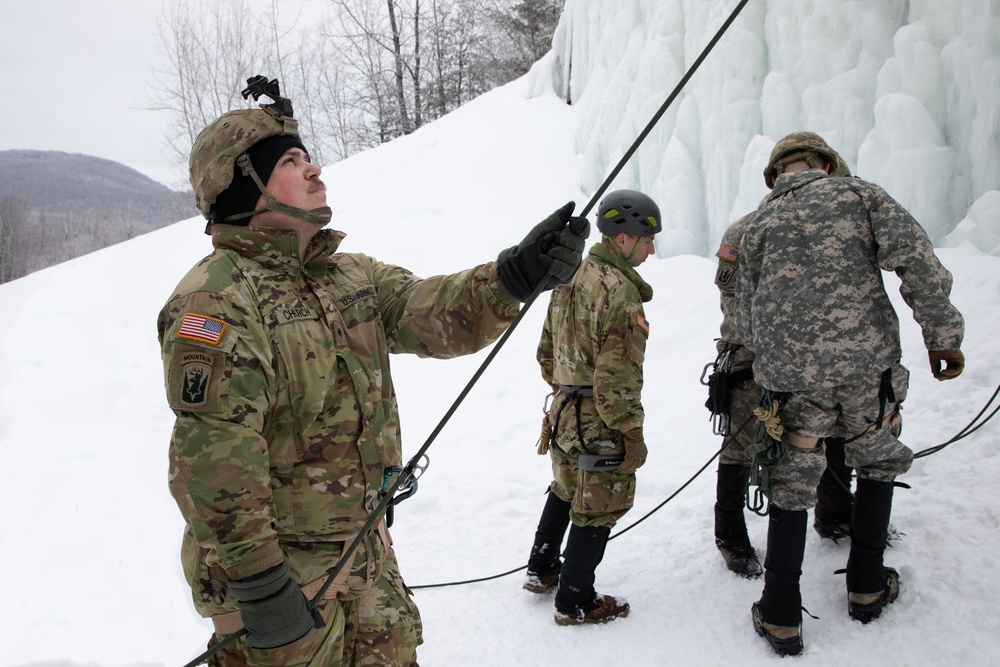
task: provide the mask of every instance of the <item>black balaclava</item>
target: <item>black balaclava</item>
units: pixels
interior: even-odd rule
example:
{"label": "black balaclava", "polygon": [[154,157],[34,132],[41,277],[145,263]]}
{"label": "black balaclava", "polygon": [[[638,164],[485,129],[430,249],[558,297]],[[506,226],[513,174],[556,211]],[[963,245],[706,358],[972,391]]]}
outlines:
{"label": "black balaclava", "polygon": [[[254,211],[258,200],[262,193],[251,177],[243,174],[242,170],[237,164],[234,168],[234,177],[228,188],[218,195],[216,203],[214,222],[218,223],[245,226],[250,222],[250,216],[229,222],[224,221],[230,216]],[[253,145],[248,151],[249,158],[262,183],[266,185],[277,162],[284,153],[291,148],[298,148],[309,154],[297,136],[289,135],[278,135],[269,137]]]}

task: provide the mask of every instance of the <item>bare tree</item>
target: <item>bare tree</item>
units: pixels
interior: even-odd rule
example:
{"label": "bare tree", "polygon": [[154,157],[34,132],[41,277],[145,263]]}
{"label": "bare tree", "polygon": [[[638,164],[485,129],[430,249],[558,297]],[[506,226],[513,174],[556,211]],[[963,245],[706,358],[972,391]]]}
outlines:
{"label": "bare tree", "polygon": [[9,195],[0,199],[0,283],[9,281],[27,274],[22,259],[25,253],[23,245],[27,234],[27,216],[23,202],[17,197]]}

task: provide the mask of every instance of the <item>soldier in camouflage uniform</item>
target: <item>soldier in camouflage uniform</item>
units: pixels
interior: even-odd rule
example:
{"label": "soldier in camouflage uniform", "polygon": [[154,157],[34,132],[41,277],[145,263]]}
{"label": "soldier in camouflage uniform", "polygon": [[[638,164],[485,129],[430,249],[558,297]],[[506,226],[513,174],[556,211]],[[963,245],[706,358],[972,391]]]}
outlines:
{"label": "soldier in camouflage uniform", "polygon": [[[719,260],[715,282],[720,291],[720,305],[723,316],[717,348],[719,353],[712,379],[708,406],[713,412],[724,438],[717,474],[716,502],[714,509],[714,532],[716,545],[723,557],[729,570],[745,578],[758,578],[763,572],[748,535],[744,513],[752,455],[747,452],[754,439],[753,411],[759,404],[762,393],[752,374],[753,353],[744,346],[735,328],[735,296],[741,240],[755,216],[750,214],[734,222],[724,233],[717,256]],[[843,438],[826,438],[827,468],[817,490],[820,494],[816,506],[816,529],[821,535],[835,539],[846,536],[841,525],[849,526],[852,501],[850,490],[851,470],[843,464]],[[850,177],[849,168],[839,155],[830,149],[830,157],[834,159],[830,176]]]}
{"label": "soldier in camouflage uniform", "polygon": [[737,333],[755,355],[753,370],[756,381],[780,407],[780,427],[770,432],[787,443],[787,453],[773,470],[764,589],[760,600],[751,607],[754,628],[778,654],[793,655],[802,651],[800,577],[808,508],[815,504],[817,484],[825,466],[821,439],[838,429],[851,434],[845,446],[845,462],[859,472],[851,526],[851,546],[847,566],[848,613],[865,624],[877,617],[899,594],[898,572],[882,565],[895,478],[909,469],[914,453],[900,442],[899,404],[905,399],[909,373],[902,365],[898,320],[883,285],[881,271],[894,271],[901,279],[900,291],[922,329],[932,373],[939,381],[958,377],[965,363],[960,348],[964,332],[963,318],[948,299],[953,279],[937,258],[925,232],[906,210],[877,185],[853,178],[830,178],[830,148],[820,136],[800,131],[776,143],[764,176],[772,192],[761,203],[741,242],[736,319]]}
{"label": "soldier in camouflage uniform", "polygon": [[[159,315],[158,326],[169,403],[176,416],[169,452],[169,487],[186,521],[181,558],[198,613],[213,620],[216,630],[210,646],[245,626],[247,634],[211,657],[213,665],[416,665],[416,647],[422,640],[420,616],[402,579],[384,521],[368,534],[358,535],[378,503],[393,467],[402,464],[397,407],[389,366],[390,352],[444,359],[477,351],[496,339],[518,313],[520,304],[545,280],[544,289],[570,278],[579,264],[589,226],[584,218],[571,218],[572,202],[534,228],[522,244],[504,251],[498,259],[455,274],[422,279],[405,270],[363,255],[336,252],[344,233],[322,229],[331,216],[318,166],[312,165],[297,133],[290,103],[272,90],[275,104],[226,113],[203,130],[191,150],[190,173],[197,204],[208,220],[214,250],[183,278]],[[308,603],[319,591],[349,544],[360,541],[354,557],[312,609]]]}
{"label": "soldier in camouflage uniform", "polygon": [[[555,590],[556,624],[606,623],[629,614],[629,603],[609,595],[598,595],[594,589],[595,571],[603,556],[612,526],[633,506],[637,469],[645,462],[646,448],[642,432],[644,413],[640,399],[643,382],[642,368],[649,329],[642,304],[652,299],[652,289],[634,269],[654,252],[653,235],[662,229],[657,205],[646,195],[628,189],[610,193],[600,202],[597,225],[604,238],[592,248],[571,282],[553,291],[537,354],[543,378],[555,392],[544,422],[539,454],[550,453],[553,476],[530,554],[525,589],[540,594]],[[571,522],[562,562],[559,557],[562,540]]]}

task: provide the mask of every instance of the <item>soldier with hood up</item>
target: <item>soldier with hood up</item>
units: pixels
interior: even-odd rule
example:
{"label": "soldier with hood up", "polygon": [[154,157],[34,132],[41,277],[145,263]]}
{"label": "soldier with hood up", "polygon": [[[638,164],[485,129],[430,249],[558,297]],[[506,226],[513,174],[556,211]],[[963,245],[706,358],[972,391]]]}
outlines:
{"label": "soldier with hood up", "polygon": [[[186,522],[181,558],[197,611],[216,625],[212,644],[245,627],[247,634],[211,657],[214,665],[416,665],[416,649],[422,640],[420,616],[404,584],[384,520],[365,536],[358,533],[380,502],[386,479],[402,464],[398,413],[388,354],[407,353],[439,359],[472,353],[494,341],[518,314],[520,303],[534,292],[569,280],[579,264],[590,224],[573,216],[570,202],[536,226],[520,244],[501,252],[499,258],[454,274],[421,279],[405,269],[359,254],[337,252],[345,234],[323,228],[331,219],[320,168],[310,162],[289,103],[271,81],[262,91],[276,103],[225,113],[199,133],[191,151],[190,174],[197,205],[207,219],[214,250],[188,272],[160,312],[158,326],[169,404],[176,416],[169,451],[169,487]],[[352,559],[311,610],[306,601],[318,595],[344,551],[356,540],[361,541]]]}

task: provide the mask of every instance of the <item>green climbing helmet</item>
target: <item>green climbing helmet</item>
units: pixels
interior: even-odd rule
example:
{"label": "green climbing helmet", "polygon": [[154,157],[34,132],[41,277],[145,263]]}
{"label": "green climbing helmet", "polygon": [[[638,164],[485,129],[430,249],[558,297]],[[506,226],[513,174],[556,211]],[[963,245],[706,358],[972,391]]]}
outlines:
{"label": "green climbing helmet", "polygon": [[784,172],[784,168],[790,163],[801,160],[807,161],[812,168],[821,168],[822,166],[817,157],[821,158],[831,164],[830,176],[847,177],[851,175],[848,166],[835,150],[831,148],[823,138],[816,133],[804,131],[789,134],[778,141],[773,148],[767,165],[764,170],[765,183],[770,190],[778,176]]}
{"label": "green climbing helmet", "polygon": [[614,191],[606,195],[599,204],[597,227],[603,235],[613,237],[623,232],[642,237],[654,235],[662,229],[659,208],[651,198],[639,191],[623,189]]}

